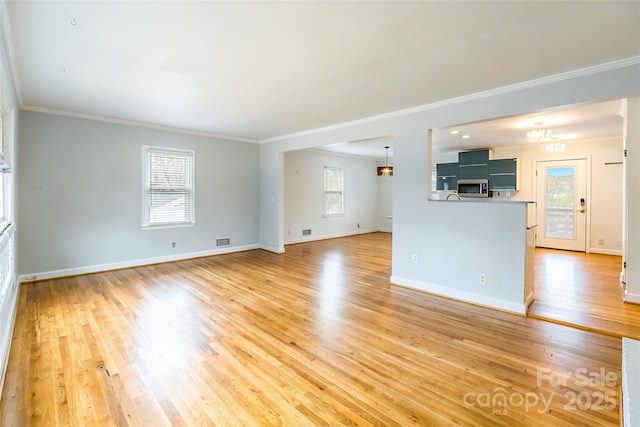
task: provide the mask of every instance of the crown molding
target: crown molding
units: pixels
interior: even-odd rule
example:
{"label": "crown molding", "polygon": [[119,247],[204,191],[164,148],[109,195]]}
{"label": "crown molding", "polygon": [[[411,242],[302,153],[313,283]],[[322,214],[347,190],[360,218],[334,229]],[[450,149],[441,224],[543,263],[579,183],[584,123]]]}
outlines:
{"label": "crown molding", "polygon": [[62,110],[45,108],[26,105],[19,106],[23,110],[50,114],[98,121],[123,125],[139,127],[165,131],[213,138],[234,141],[252,143],[258,143],[258,140],[231,136],[187,129],[161,125],[150,123],[113,118],[103,116],[66,111]]}
{"label": "crown molding", "polygon": [[609,62],[527,81],[458,97],[432,103],[350,121],[328,126],[271,138],[259,141],[260,144],[275,142],[353,126],[407,115],[454,105],[475,100],[487,98],[498,95],[505,94],[571,79],[590,75],[640,64],[640,55]]}

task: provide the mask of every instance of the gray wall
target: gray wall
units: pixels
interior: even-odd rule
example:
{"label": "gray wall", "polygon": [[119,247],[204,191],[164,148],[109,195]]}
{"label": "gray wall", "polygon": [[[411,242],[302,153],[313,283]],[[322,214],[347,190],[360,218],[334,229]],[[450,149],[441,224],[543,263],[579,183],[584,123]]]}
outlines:
{"label": "gray wall", "polygon": [[[63,116],[24,111],[21,115],[17,181],[18,199],[17,207],[18,231],[19,274],[28,275],[58,271],[72,272],[73,269],[171,257],[213,250],[217,238],[230,237],[232,246],[237,248],[257,245],[259,238],[259,196],[258,171],[259,147],[254,144]],[[194,149],[196,153],[196,226],[145,230],[141,229],[141,145]]]}
{"label": "gray wall", "polygon": [[[360,233],[377,231],[377,188],[376,161],[314,150],[302,150],[285,153],[285,244],[351,235]],[[324,217],[324,170],[327,166],[344,168],[344,202],[345,212],[343,216]],[[302,230],[311,228],[312,232],[311,236],[302,236]]]}
{"label": "gray wall", "polygon": [[[472,300],[490,305],[501,306],[490,301],[498,299],[500,304],[511,305],[516,302],[512,293],[505,294],[504,290],[517,275],[517,280],[524,276],[524,268],[511,271],[512,267],[521,264],[524,253],[524,241],[519,244],[523,250],[506,254],[504,249],[512,244],[503,247],[505,237],[500,234],[501,242],[486,238],[481,241],[459,240],[454,253],[439,250],[443,241],[450,250],[451,242],[450,227],[457,227],[456,218],[463,226],[456,231],[477,226],[477,215],[499,218],[509,214],[507,207],[496,205],[468,207],[466,215],[456,211],[463,206],[428,201],[432,161],[427,144],[428,129],[447,127],[457,124],[528,113],[579,103],[632,96],[640,93],[640,83],[637,78],[640,64],[624,65],[612,68],[598,67],[463,98],[404,114],[388,114],[379,118],[278,139],[260,146],[261,176],[261,247],[282,249],[283,235],[282,219],[283,212],[279,203],[283,170],[280,160],[283,152],[329,144],[392,135],[394,142],[393,225],[393,247],[392,276],[417,287],[446,288],[449,295],[469,295]],[[453,255],[473,263],[465,268],[449,268],[446,273],[442,269]],[[486,272],[490,278],[487,286],[478,287],[478,272]],[[637,181],[628,183],[635,189],[630,198],[638,198]],[[488,258],[496,272],[487,272],[484,263]],[[500,264],[509,266],[507,275],[497,269]],[[524,299],[524,289],[520,288],[521,294],[517,297],[519,305]],[[419,254],[419,263],[412,263],[412,254]],[[510,228],[521,228],[525,223],[518,224],[514,221]],[[629,239],[630,246],[640,244]],[[478,257],[478,249],[483,251],[482,257]]]}

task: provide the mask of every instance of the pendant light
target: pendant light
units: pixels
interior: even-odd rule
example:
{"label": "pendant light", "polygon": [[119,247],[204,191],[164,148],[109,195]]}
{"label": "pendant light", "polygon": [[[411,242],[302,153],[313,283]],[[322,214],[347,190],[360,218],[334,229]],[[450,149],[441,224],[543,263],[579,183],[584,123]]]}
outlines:
{"label": "pendant light", "polygon": [[540,142],[541,141],[550,141],[556,139],[552,135],[551,129],[546,128],[542,128],[543,122],[541,121],[535,122],[536,128],[527,132],[527,140]]}
{"label": "pendant light", "polygon": [[377,169],[377,176],[393,176],[393,166],[388,166],[388,150],[391,146],[385,146],[385,166],[378,166]]}

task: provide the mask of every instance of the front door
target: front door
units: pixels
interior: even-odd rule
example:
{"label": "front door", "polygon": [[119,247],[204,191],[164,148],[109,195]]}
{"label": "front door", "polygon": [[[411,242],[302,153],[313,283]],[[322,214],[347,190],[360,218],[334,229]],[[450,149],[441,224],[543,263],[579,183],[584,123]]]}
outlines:
{"label": "front door", "polygon": [[586,248],[586,210],[588,206],[587,199],[586,159],[578,159],[576,160],[546,161],[537,162],[536,174],[537,184],[537,216],[538,228],[536,240],[536,246],[585,252]]}

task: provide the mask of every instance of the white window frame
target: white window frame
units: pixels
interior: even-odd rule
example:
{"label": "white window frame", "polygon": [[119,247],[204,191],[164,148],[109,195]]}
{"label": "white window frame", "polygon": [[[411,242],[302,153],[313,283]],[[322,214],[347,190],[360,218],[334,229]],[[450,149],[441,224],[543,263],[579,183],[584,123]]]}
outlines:
{"label": "white window frame", "polygon": [[[173,228],[178,227],[188,227],[196,225],[195,214],[195,150],[171,148],[164,147],[143,145],[142,150],[142,223],[141,229]],[[150,222],[150,215],[150,164],[151,154],[180,155],[184,156],[190,159],[190,176],[188,177],[190,184],[190,212],[191,216],[186,222]]]}
{"label": "white window frame", "polygon": [[[323,173],[324,182],[323,203],[323,210],[324,212],[323,217],[336,217],[345,216],[345,211],[344,182],[344,169],[339,167],[333,167],[325,166]],[[341,191],[331,190],[327,190],[327,170],[337,170],[341,172]],[[327,203],[326,199],[328,194],[334,194],[336,193],[340,193],[341,199],[342,212],[334,213],[328,213],[326,209]]]}

